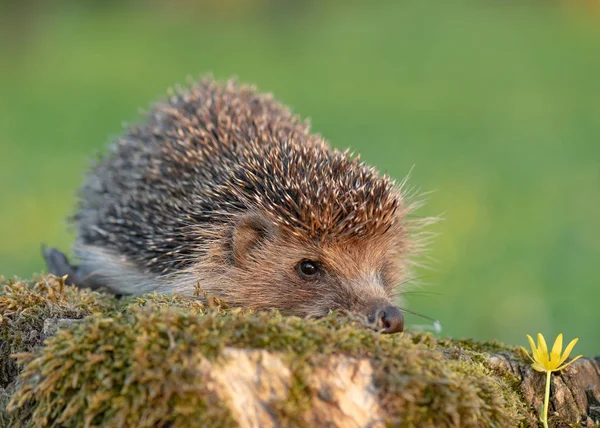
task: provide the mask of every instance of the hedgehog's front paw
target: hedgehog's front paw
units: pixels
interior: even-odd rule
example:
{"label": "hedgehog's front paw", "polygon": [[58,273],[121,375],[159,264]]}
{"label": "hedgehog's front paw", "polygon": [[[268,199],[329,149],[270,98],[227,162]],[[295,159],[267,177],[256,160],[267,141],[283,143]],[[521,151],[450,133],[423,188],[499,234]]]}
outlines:
{"label": "hedgehog's front paw", "polygon": [[64,253],[55,248],[47,248],[46,245],[42,244],[42,254],[46,262],[48,272],[56,276],[61,277],[68,275],[66,282],[67,284],[71,285],[75,276],[76,268],[70,264]]}

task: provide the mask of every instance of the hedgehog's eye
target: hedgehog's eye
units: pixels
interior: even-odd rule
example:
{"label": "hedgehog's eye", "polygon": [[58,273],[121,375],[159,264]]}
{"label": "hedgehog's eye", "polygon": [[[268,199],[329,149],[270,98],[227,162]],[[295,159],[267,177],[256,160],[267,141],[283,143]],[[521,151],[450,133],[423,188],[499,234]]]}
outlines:
{"label": "hedgehog's eye", "polygon": [[310,260],[303,260],[298,263],[297,268],[298,271],[301,276],[307,278],[314,278],[319,272],[319,267],[317,262]]}

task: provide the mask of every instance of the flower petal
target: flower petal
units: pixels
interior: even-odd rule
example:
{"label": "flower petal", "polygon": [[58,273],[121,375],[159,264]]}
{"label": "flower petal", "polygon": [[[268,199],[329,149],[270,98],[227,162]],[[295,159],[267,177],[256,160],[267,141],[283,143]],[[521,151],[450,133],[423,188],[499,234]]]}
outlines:
{"label": "flower petal", "polygon": [[575,356],[572,360],[567,363],[566,363],[555,369],[552,371],[559,371],[563,369],[577,360],[583,356],[581,355]]}
{"label": "flower petal", "polygon": [[562,364],[568,357],[569,355],[572,351],[575,345],[578,341],[578,338],[575,338],[568,344],[564,351],[564,352],[561,357],[557,364],[558,365]]}
{"label": "flower petal", "polygon": [[540,358],[538,350],[534,342],[533,338],[529,335],[527,334],[528,341],[529,341],[532,352],[533,358],[534,361],[539,362],[540,360]]}
{"label": "flower petal", "polygon": [[542,334],[538,332],[538,348],[540,356],[540,361],[547,369],[549,366],[549,358],[547,345],[545,340]]}
{"label": "flower petal", "polygon": [[532,362],[533,363],[535,363],[535,361],[529,353],[525,348],[521,346],[520,349],[521,347],[521,349],[527,356]]}
{"label": "flower petal", "polygon": [[561,357],[562,347],[563,341],[563,337],[562,333],[560,334],[559,334],[555,341],[550,354],[550,366],[552,367],[556,367],[561,364],[560,363],[559,361]]}
{"label": "flower petal", "polygon": [[547,372],[548,370],[542,365],[536,362],[537,363],[533,363],[532,366],[533,369],[539,372]]}

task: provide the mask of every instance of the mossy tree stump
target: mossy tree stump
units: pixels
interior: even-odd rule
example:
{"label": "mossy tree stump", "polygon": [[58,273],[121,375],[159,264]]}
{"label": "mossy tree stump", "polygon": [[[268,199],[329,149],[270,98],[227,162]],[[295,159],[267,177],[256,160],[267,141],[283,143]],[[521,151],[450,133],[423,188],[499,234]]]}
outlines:
{"label": "mossy tree stump", "polygon": [[[533,371],[517,348],[468,340],[442,340],[427,334],[382,335],[360,327],[354,320],[334,314],[318,321],[282,316],[275,312],[256,313],[228,308],[216,299],[202,301],[178,296],[150,295],[142,298],[118,300],[111,296],[66,286],[63,280],[50,276],[33,281],[3,281],[0,287],[0,426],[115,426],[119,427],[266,426],[537,426],[544,386],[544,376]],[[597,426],[600,415],[600,360],[583,358],[553,377],[550,421],[553,426]]]}

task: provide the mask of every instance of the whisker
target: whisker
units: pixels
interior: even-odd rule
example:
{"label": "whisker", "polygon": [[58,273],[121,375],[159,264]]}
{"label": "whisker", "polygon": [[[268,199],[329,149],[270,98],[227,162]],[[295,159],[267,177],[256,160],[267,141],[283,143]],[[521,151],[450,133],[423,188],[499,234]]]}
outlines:
{"label": "whisker", "polygon": [[400,291],[394,294],[395,296],[406,295],[426,295],[443,296],[447,296],[446,294],[437,292],[425,291]]}
{"label": "whisker", "polygon": [[428,320],[434,322],[438,322],[435,319],[417,312],[411,311],[401,307],[398,308],[403,312],[405,312]]}
{"label": "whisker", "polygon": [[433,275],[429,275],[431,274],[428,275],[412,276],[405,279],[397,284],[396,286],[401,286],[414,281],[419,281],[423,279],[427,279],[433,277]]}
{"label": "whisker", "polygon": [[[407,278],[396,284],[389,290],[390,296],[395,297],[401,295],[407,295],[411,293],[417,293],[421,291],[418,288],[422,287],[424,283],[422,281],[430,278],[434,275],[423,275],[419,276],[415,276]],[[408,285],[409,285],[408,290],[403,289]],[[429,293],[434,294],[434,291]],[[423,293],[428,293],[427,291]]]}

